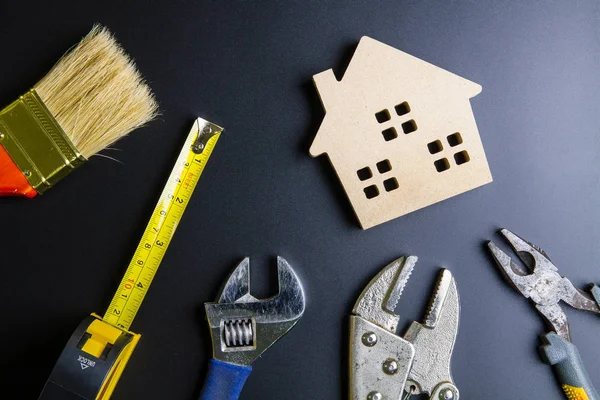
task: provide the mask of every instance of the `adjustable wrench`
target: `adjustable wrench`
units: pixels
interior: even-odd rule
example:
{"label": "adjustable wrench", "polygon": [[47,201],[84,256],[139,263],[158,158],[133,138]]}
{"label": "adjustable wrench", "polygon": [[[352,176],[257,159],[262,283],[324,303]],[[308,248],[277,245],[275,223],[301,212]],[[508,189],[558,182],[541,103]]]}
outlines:
{"label": "adjustable wrench", "polygon": [[302,286],[294,271],[284,258],[277,257],[279,288],[278,295],[262,300],[254,298],[250,293],[249,258],[242,260],[229,277],[214,303],[205,303],[205,310],[211,333],[213,348],[213,358],[210,362],[209,369],[200,400],[233,400],[238,399],[244,384],[252,369],[251,364],[264,352],[295,325],[303,314],[305,309],[305,298]]}

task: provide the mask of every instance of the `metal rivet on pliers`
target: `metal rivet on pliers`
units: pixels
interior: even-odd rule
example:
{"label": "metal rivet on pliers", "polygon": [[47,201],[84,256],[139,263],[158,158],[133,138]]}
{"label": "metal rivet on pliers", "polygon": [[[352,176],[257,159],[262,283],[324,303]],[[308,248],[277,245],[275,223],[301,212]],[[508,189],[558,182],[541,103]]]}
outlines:
{"label": "metal rivet on pliers", "polygon": [[375,333],[373,332],[366,332],[362,337],[362,342],[365,346],[370,347],[374,346],[377,342],[377,337]]}
{"label": "metal rivet on pliers", "polygon": [[382,400],[383,398],[382,394],[376,391],[372,391],[374,392],[370,392],[367,397],[367,400]]}
{"label": "metal rivet on pliers", "polygon": [[383,371],[387,374],[389,375],[393,375],[397,373],[399,368],[399,365],[397,360],[390,358],[389,358],[384,361],[383,366]]}

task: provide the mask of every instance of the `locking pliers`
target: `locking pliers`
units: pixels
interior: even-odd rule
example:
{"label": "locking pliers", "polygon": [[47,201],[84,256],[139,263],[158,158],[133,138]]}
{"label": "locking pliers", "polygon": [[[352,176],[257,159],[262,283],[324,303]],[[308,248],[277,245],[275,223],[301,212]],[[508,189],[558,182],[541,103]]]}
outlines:
{"label": "locking pliers", "polygon": [[459,392],[452,379],[450,362],[458,329],[460,308],[457,287],[451,272],[442,268],[427,314],[423,323],[413,322],[403,337],[396,334],[400,316],[394,313],[398,301],[417,261],[416,255],[397,259],[380,271],[365,288],[355,304],[350,321],[350,400],[383,400],[400,399],[403,394],[429,394],[430,399],[459,400]]}
{"label": "locking pliers", "polygon": [[200,400],[237,400],[244,384],[252,369],[251,364],[264,352],[295,325],[304,313],[305,307],[305,296],[300,280],[285,259],[277,257],[279,288],[278,295],[262,300],[254,298],[250,293],[250,281],[249,258],[242,260],[229,277],[219,294],[215,303],[205,303],[206,314],[211,333],[213,348],[213,358],[210,362],[208,375],[201,395]]}
{"label": "locking pliers", "polygon": [[600,314],[600,289],[593,284],[589,293],[574,286],[570,280],[560,275],[557,268],[544,251],[519,237],[507,229],[502,229],[501,233],[506,239],[527,269],[516,263],[508,255],[492,242],[487,244],[495,261],[509,282],[524,296],[531,299],[553,332],[545,334],[542,338],[541,355],[544,362],[554,367],[560,384],[568,399],[577,400],[600,400],[599,396],[589,378],[576,347],[572,343],[567,317],[560,305],[561,300],[577,309]]}

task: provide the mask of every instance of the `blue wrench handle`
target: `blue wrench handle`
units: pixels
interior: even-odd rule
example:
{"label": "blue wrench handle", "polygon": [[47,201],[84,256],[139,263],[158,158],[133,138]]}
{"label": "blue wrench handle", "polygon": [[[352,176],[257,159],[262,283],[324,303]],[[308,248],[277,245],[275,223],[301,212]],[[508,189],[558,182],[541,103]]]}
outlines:
{"label": "blue wrench handle", "polygon": [[206,380],[199,400],[238,400],[244,384],[252,370],[252,366],[242,366],[228,363],[213,359],[210,359],[209,368]]}

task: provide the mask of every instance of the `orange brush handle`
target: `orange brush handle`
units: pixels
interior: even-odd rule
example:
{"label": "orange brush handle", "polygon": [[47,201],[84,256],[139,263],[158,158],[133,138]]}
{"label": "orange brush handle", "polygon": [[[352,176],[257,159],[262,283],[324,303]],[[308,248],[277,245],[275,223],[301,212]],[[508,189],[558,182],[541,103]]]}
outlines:
{"label": "orange brush handle", "polygon": [[4,148],[0,145],[0,196],[22,196],[32,198],[37,195],[37,193],[34,188],[30,185],[26,178],[11,158]]}

